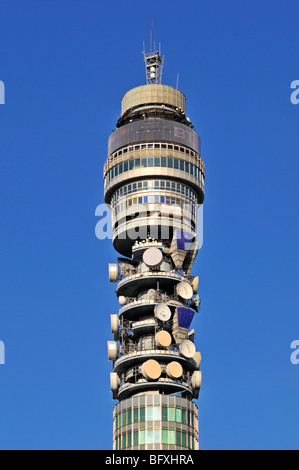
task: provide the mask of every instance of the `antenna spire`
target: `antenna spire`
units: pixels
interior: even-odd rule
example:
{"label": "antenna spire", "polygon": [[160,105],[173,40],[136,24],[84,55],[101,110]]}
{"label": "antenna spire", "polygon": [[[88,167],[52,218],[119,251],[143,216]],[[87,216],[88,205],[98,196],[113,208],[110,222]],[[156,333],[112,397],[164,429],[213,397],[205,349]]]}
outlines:
{"label": "antenna spire", "polygon": [[162,80],[162,73],[163,67],[164,57],[161,56],[161,48],[159,43],[159,49],[160,50],[156,51],[156,45],[154,41],[154,51],[152,51],[152,29],[150,32],[150,52],[148,53],[145,52],[145,44],[143,41],[143,52],[145,64],[146,76],[146,84],[161,84]]}

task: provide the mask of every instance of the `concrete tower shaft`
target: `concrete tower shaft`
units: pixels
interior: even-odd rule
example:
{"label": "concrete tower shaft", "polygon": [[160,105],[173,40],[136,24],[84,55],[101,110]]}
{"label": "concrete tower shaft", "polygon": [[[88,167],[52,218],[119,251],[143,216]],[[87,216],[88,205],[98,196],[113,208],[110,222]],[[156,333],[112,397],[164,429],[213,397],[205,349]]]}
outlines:
{"label": "concrete tower shaft", "polygon": [[186,115],[186,98],[178,89],[155,83],[132,89],[125,94],[122,100],[121,116],[108,142],[108,156],[104,169],[105,202],[111,206],[114,248],[122,255],[117,264],[109,264],[109,282],[118,282],[116,292],[120,305],[119,313],[111,315],[111,329],[114,339],[108,342],[108,357],[112,362],[114,371],[110,375],[113,398],[119,401],[114,410],[113,449],[198,449],[198,408],[192,400],[197,398],[201,384],[201,356],[194,343],[195,332],[190,327],[195,314],[199,311],[198,277],[189,274],[198,250],[196,237],[197,219],[197,209],[204,201],[204,164],[200,155],[200,139]]}

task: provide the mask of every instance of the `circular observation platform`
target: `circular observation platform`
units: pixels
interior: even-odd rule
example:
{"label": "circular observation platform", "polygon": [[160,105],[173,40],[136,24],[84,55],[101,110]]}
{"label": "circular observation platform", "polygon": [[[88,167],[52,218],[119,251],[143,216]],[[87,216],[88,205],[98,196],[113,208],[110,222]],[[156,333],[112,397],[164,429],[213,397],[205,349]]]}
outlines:
{"label": "circular observation platform", "polygon": [[[143,317],[149,315],[154,315],[154,311],[155,307],[158,303],[157,301],[143,300],[136,300],[130,302],[123,307],[119,311],[119,317],[123,317],[127,319],[132,321],[138,318]],[[181,302],[174,300],[164,300],[166,301],[161,300],[161,303],[167,303],[167,306],[173,310],[177,307],[183,307],[183,304]],[[137,327],[135,325],[135,330]],[[144,329],[147,326],[145,325]]]}
{"label": "circular observation platform", "polygon": [[138,365],[140,365],[149,359],[154,357],[161,364],[173,361],[178,361],[182,366],[184,370],[191,371],[196,371],[196,364],[195,360],[187,358],[181,355],[181,353],[177,351],[164,349],[148,349],[150,350],[134,351],[122,356],[117,359],[114,364],[114,371],[118,373],[119,377],[123,373],[125,373],[128,368]]}
{"label": "circular observation platform", "polygon": [[132,248],[136,241],[142,239],[147,238],[148,236],[160,242],[160,241],[165,245],[170,245],[175,231],[178,230],[190,233],[195,238],[196,235],[194,227],[179,220],[160,217],[160,218],[141,217],[137,216],[137,222],[133,220],[125,222],[113,230],[113,245],[116,251],[122,255],[131,258],[132,254]]}
{"label": "circular observation platform", "polygon": [[149,382],[144,379],[140,379],[137,383],[133,383],[126,382],[119,387],[118,394],[118,399],[122,400],[138,393],[143,392],[157,391],[164,394],[169,395],[175,393],[183,393],[187,397],[191,399],[193,398],[193,390],[190,384],[187,382],[175,380],[168,378],[161,378],[158,380]]}
{"label": "circular observation platform", "polygon": [[173,292],[175,286],[180,282],[186,281],[186,276],[174,273],[168,272],[152,271],[144,273],[136,274],[128,276],[119,282],[116,292],[118,297],[120,296],[129,297],[135,297],[142,290],[153,288],[157,288],[157,284],[159,283],[159,289],[164,290],[167,292],[172,290]]}

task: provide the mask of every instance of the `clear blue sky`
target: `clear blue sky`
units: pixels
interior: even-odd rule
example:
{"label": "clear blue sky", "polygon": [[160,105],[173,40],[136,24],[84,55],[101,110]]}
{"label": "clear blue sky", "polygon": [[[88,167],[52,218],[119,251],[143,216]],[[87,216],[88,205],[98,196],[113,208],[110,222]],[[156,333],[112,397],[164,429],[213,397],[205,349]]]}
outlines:
{"label": "clear blue sky", "polygon": [[204,211],[204,245],[194,265],[193,274],[200,274],[201,313],[195,318],[196,344],[202,353],[203,384],[199,400],[200,444],[202,449],[299,449],[299,366],[291,365],[291,341],[299,339],[298,236],[299,107],[290,103],[290,83],[299,78],[298,45],[299,1],[200,1],[104,2],[89,0],[0,0],[0,78],[6,86],[6,104],[0,106],[1,254],[0,338],[6,345],[6,366],[0,366],[0,449],[110,449],[112,444],[112,412],[114,404],[109,388],[111,365],[107,359],[106,340],[111,339],[109,314],[117,312],[118,304],[114,294],[115,286],[108,283],[107,264],[117,259],[110,240],[100,242],[94,235],[96,206],[103,201],[102,168],[106,158],[107,140],[119,116],[121,98],[128,89],[145,83],[141,41],[149,39],[150,26],[166,57],[162,83],[174,86],[179,72],[179,87],[187,95],[187,112],[202,140],[202,154],[206,164],[206,199]]}

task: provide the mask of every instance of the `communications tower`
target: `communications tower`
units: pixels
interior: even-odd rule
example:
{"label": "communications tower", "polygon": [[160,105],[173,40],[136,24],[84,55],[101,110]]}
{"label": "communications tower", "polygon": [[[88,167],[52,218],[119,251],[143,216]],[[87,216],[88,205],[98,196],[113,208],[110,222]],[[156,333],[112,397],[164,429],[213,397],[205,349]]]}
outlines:
{"label": "communications tower", "polygon": [[118,314],[111,314],[111,329],[114,339],[108,342],[108,357],[113,366],[110,382],[113,399],[118,400],[113,413],[113,450],[150,450],[155,449],[180,450],[198,450],[198,409],[193,400],[197,398],[201,385],[201,356],[194,343],[195,331],[190,327],[194,316],[199,309],[198,276],[191,275],[191,268],[198,251],[199,241],[196,237],[198,207],[204,202],[204,164],[200,154],[200,139],[186,113],[186,100],[184,94],[176,88],[161,84],[163,61],[160,50],[144,54],[146,73],[146,84],[132,89],[123,96],[121,104],[121,115],[108,142],[108,156],[104,168],[104,187],[106,204],[111,206],[114,247],[120,255],[117,259],[117,263],[109,264],[109,282],[117,282],[116,293],[120,306]]}

